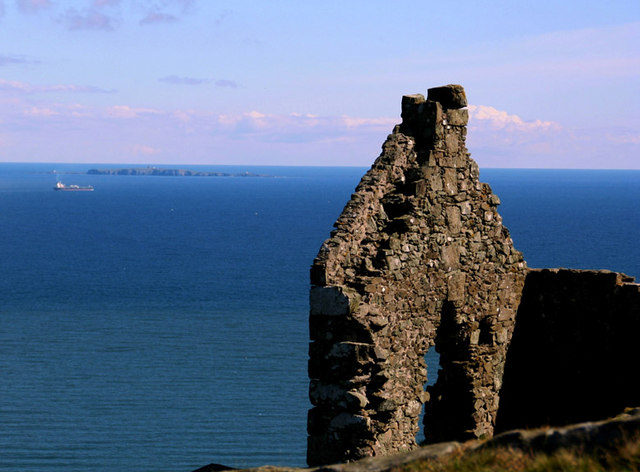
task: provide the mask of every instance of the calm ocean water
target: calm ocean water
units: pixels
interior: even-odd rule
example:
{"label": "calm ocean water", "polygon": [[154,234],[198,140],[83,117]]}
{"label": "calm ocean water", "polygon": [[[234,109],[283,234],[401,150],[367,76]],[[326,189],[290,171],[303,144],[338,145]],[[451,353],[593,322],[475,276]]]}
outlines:
{"label": "calm ocean water", "polygon": [[[0,164],[0,249],[2,254],[0,294],[0,471],[188,471],[214,461],[239,468],[264,464],[304,465],[306,441],[308,267],[365,169],[359,168],[211,167],[201,169],[272,174],[279,178],[227,178],[61,175],[66,184],[94,184],[95,192],[72,193],[52,192],[55,178],[45,172],[86,171],[91,165]],[[502,199],[501,214],[530,267],[608,268],[640,277],[640,171],[484,170],[481,175]]]}

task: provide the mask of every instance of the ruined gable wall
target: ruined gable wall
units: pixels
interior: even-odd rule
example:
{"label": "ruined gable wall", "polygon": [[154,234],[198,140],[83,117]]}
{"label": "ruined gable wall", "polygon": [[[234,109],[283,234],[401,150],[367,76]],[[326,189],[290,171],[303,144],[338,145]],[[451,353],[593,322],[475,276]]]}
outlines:
{"label": "ruined gable wall", "polygon": [[517,315],[514,334],[508,352],[497,422],[497,432],[517,428],[567,424],[606,418],[621,412],[624,408],[640,404],[640,383],[637,378],[640,355],[637,336],[640,331],[640,285],[633,283],[633,278],[618,273],[603,271],[560,269],[533,270],[527,275],[521,303]]}
{"label": "ruined gable wall", "polygon": [[[465,146],[467,116],[465,91],[459,85],[430,89],[427,101],[420,95],[402,97],[402,122],[385,141],[381,154],[359,184],[313,264],[311,271],[309,368],[311,409],[308,420],[308,463],[314,466],[414,448],[421,406],[426,401],[425,434],[428,441],[471,438],[493,433],[505,358],[526,271],[521,254],[516,251],[496,209],[499,201],[488,185],[478,181],[478,166],[470,157]],[[426,377],[425,352],[434,345],[440,354],[441,369],[436,384],[424,392]]]}

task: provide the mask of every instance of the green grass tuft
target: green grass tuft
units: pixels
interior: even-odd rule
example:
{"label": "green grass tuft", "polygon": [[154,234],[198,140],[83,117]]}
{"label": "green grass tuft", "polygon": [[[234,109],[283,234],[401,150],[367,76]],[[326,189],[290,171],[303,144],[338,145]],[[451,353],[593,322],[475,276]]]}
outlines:
{"label": "green grass tuft", "polygon": [[622,441],[609,447],[591,450],[577,449],[562,449],[551,454],[528,452],[512,449],[499,448],[482,450],[473,452],[466,452],[462,449],[442,459],[417,461],[392,471],[393,472],[498,472],[502,471],[521,472],[640,472],[640,436]]}

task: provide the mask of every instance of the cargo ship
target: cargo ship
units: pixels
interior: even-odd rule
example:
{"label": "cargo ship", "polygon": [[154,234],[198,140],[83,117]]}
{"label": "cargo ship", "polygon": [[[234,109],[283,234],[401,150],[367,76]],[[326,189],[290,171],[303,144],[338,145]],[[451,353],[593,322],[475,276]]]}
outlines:
{"label": "cargo ship", "polygon": [[53,189],[56,191],[93,191],[94,187],[90,185],[86,186],[72,185],[66,185],[59,181],[58,181]]}

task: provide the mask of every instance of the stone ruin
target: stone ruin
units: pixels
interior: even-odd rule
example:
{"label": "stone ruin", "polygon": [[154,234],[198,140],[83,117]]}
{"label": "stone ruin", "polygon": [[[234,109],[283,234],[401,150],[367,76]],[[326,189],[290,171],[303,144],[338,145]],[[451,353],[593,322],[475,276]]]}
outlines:
{"label": "stone ruin", "polygon": [[[487,184],[479,182],[479,170],[465,146],[468,116],[465,92],[459,84],[429,89],[428,96],[410,95],[402,98],[402,121],[382,145],[382,153],[362,179],[311,267],[309,372],[311,409],[308,416],[308,462],[310,466],[348,461],[415,448],[420,416],[424,404],[424,432],[427,443],[488,437],[501,428],[566,423],[574,419],[590,419],[592,401],[608,401],[607,412],[640,401],[640,390],[620,378],[624,368],[608,376],[619,380],[615,387],[628,392],[613,399],[593,387],[593,377],[588,375],[603,325],[610,327],[605,342],[616,343],[596,365],[604,364],[614,356],[628,355],[629,362],[640,362],[640,352],[632,352],[628,327],[640,328],[640,290],[627,276],[604,271],[535,271],[528,269],[497,212],[500,201]],[[426,352],[433,347],[441,355],[437,383],[427,388]],[[552,382],[561,382],[563,401],[557,402]],[[571,402],[572,396],[581,395],[578,387],[588,389],[584,401]],[[585,358],[573,350],[579,338],[578,348],[593,353]],[[563,376],[563,371],[578,368],[574,376]],[[606,309],[608,318],[603,321],[600,309]],[[548,329],[556,330],[558,336],[548,336]],[[554,362],[555,356],[565,356],[561,362]]]}
{"label": "stone ruin", "polygon": [[[468,116],[465,92],[459,85],[430,89],[427,100],[421,95],[404,96],[402,102],[402,124],[396,126],[383,145],[382,153],[361,181],[337,222],[330,238],[323,245],[311,269],[310,322],[310,400],[315,406],[309,413],[308,463],[313,464],[335,462],[364,456],[384,454],[413,447],[423,403],[427,403],[425,437],[433,442],[460,436],[471,438],[492,433],[507,348],[527,269],[497,211],[499,199],[479,177],[479,169],[464,146]],[[439,353],[442,372],[435,385],[424,391],[427,378],[425,352],[434,345]]]}

